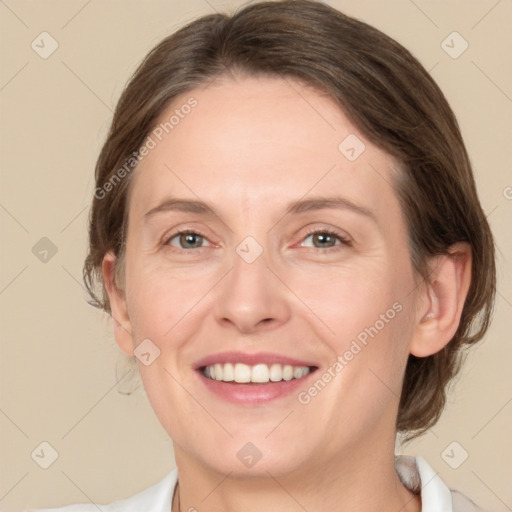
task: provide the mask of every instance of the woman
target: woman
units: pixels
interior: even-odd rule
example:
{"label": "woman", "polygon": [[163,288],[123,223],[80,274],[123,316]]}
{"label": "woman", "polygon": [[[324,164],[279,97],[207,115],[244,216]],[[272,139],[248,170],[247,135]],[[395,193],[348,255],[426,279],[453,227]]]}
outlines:
{"label": "woman", "polygon": [[[101,510],[158,511],[306,510],[431,512],[479,510],[469,499],[449,490],[422,457],[394,457],[396,432],[413,438],[434,425],[443,410],[446,386],[458,370],[460,349],[480,340],[488,327],[494,296],[495,273],[493,239],[476,192],[469,160],[454,116],[438,86],[406,49],[379,31],[318,2],[303,0],[255,3],[230,16],[215,14],[198,19],[158,44],[138,68],[117,105],[110,132],[99,157],[90,226],[90,250],[83,273],[94,303],[112,315],[116,340],[123,352],[135,357],[152,407],[173,441],[177,469],[153,487]],[[97,505],[74,505],[58,511],[96,511]]]}

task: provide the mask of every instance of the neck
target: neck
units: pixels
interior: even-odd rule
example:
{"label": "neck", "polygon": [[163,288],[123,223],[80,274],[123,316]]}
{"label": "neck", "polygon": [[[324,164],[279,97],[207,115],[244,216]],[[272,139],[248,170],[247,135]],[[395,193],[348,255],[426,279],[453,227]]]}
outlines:
{"label": "neck", "polygon": [[367,510],[413,512],[421,512],[421,501],[419,496],[413,494],[402,485],[395,471],[393,450],[383,453],[373,449],[365,453],[358,449],[335,460],[331,458],[326,461],[319,458],[308,465],[304,465],[283,477],[275,477],[271,471],[263,471],[250,477],[238,476],[233,473],[222,474],[203,465],[175,446],[176,459],[179,475],[179,486],[173,505],[173,512],[187,512],[207,509],[212,512],[221,512],[276,510],[283,512],[296,512],[300,510],[311,512],[330,510],[338,512],[362,512]]}

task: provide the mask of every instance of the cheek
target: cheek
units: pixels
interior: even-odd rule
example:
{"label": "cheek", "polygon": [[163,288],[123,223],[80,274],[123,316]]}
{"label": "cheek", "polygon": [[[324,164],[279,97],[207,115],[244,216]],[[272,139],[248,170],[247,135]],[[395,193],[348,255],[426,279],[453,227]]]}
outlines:
{"label": "cheek", "polygon": [[380,332],[395,319],[402,299],[398,284],[392,273],[392,269],[386,267],[382,261],[359,267],[339,269],[328,268],[312,271],[309,276],[306,272],[300,272],[291,281],[294,290],[316,316],[319,323],[324,324],[329,331],[329,335],[324,337],[339,346],[333,348],[343,348],[347,341],[357,337],[361,333],[360,338],[364,340],[366,330],[370,329],[374,332],[373,326]]}
{"label": "cheek", "polygon": [[146,262],[134,262],[127,270],[127,298],[130,317],[134,332],[140,336],[154,338],[156,343],[160,340],[167,339],[177,331],[182,330],[198,308],[199,304],[206,296],[213,283],[213,276],[207,277],[204,272],[196,272],[191,269],[177,270],[168,270],[156,268]]}
{"label": "cheek", "polygon": [[333,363],[340,355],[344,369],[343,386],[351,387],[359,393],[368,390],[379,394],[379,386],[384,394],[389,393],[389,389],[399,396],[403,371],[407,360],[409,341],[412,335],[414,312],[413,294],[414,284],[411,271],[406,258],[401,266],[381,261],[366,266],[362,271],[357,269],[337,274],[330,271],[329,279],[321,280],[311,289],[311,308],[319,313],[321,321],[329,327],[331,332],[323,338],[331,350]]}

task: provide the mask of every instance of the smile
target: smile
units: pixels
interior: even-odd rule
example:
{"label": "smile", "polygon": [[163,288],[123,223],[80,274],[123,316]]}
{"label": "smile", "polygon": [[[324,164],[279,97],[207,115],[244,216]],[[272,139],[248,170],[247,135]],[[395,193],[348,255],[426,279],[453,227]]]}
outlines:
{"label": "smile", "polygon": [[257,364],[252,366],[242,363],[215,363],[217,364],[205,366],[202,370],[203,375],[208,378],[213,380],[225,382],[244,383],[265,384],[271,382],[289,381],[295,379],[300,379],[310,373],[311,368],[306,366],[297,366],[275,363],[270,365],[264,364]]}

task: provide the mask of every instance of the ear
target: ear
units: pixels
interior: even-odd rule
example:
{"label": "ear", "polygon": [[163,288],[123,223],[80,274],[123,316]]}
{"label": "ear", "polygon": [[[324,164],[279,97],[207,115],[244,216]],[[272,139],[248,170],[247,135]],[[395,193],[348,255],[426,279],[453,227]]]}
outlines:
{"label": "ear", "polygon": [[131,325],[126,303],[125,294],[123,290],[119,288],[115,281],[115,269],[116,257],[113,253],[109,252],[104,256],[102,263],[102,269],[103,281],[109,298],[113,323],[115,339],[120,348],[128,355],[133,356],[134,346]]}
{"label": "ear", "polygon": [[471,282],[472,254],[470,244],[460,242],[450,247],[448,254],[434,257],[429,263],[430,268],[429,281],[422,286],[418,299],[417,316],[413,336],[410,343],[410,353],[417,357],[427,357],[439,351],[450,342],[458,328],[464,304]]}

